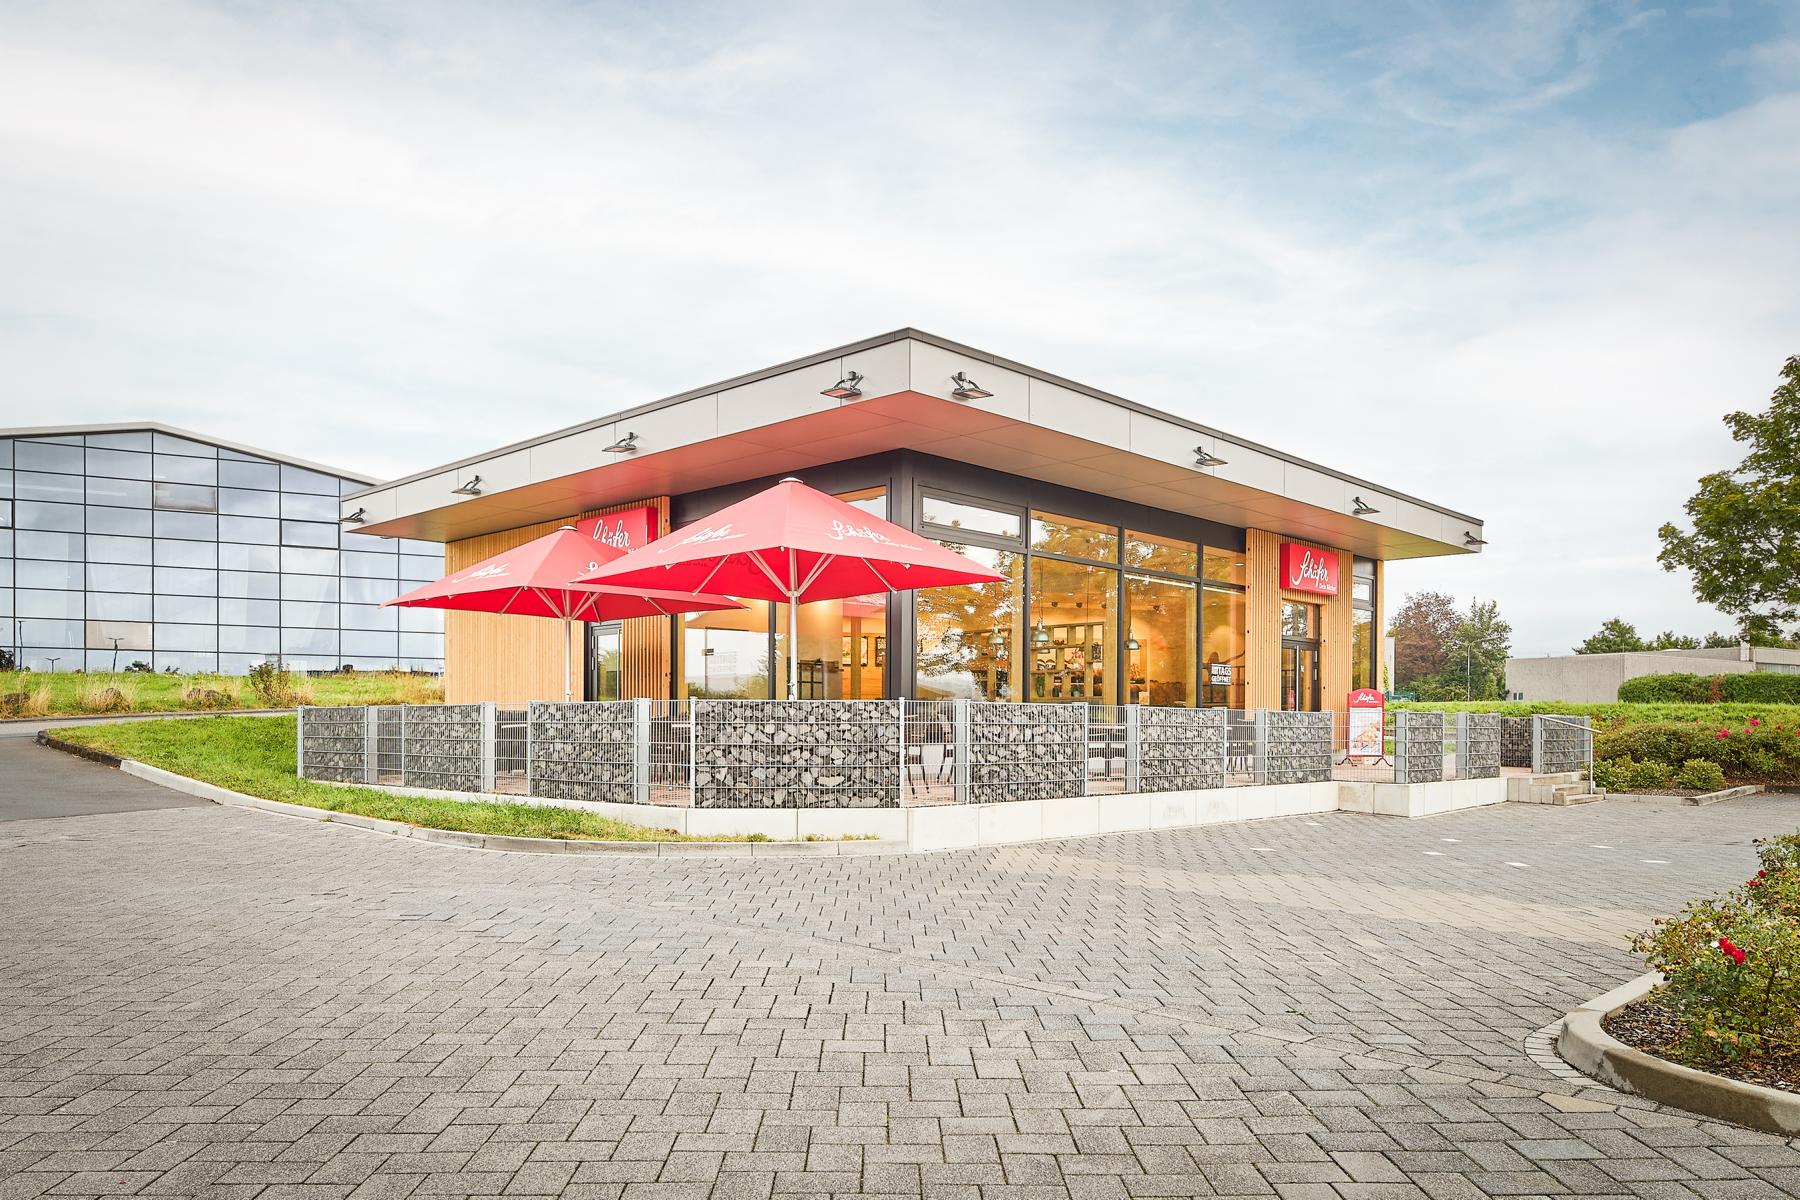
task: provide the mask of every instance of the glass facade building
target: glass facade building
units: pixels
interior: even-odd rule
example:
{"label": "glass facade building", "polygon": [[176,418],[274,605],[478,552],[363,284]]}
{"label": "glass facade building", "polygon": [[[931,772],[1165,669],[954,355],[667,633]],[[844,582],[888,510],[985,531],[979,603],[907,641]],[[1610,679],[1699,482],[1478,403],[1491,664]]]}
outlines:
{"label": "glass facade building", "polygon": [[381,609],[379,603],[442,575],[442,545],[411,539],[344,536],[338,499],[367,486],[368,481],[154,427],[108,429],[0,432],[0,646],[30,670],[113,670],[141,661],[158,671],[244,673],[257,663],[278,658],[295,669],[443,670],[442,613],[427,609]]}

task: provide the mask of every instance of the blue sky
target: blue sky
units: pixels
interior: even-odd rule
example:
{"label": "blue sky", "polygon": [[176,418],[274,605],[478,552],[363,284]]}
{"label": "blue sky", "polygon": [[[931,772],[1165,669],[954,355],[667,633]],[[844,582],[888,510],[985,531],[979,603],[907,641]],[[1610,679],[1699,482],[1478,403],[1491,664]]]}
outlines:
{"label": "blue sky", "polygon": [[755,6],[0,3],[0,421],[160,419],[378,474],[397,474],[899,325],[915,324],[1483,516],[1492,542],[1484,556],[1396,565],[1394,587],[1499,599],[1522,652],[1563,650],[1611,615],[1697,633],[1725,624],[1654,564],[1656,525],[1677,515],[1697,476],[1735,458],[1718,417],[1765,401],[1785,357],[1800,347],[1800,11],[1794,4]]}

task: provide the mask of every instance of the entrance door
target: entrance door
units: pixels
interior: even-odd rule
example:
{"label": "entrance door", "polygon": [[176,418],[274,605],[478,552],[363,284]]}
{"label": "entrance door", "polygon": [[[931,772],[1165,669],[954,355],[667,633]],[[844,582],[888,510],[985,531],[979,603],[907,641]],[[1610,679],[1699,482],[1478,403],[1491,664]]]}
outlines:
{"label": "entrance door", "polygon": [[1317,643],[1284,641],[1282,646],[1281,699],[1283,709],[1294,711],[1319,711],[1319,652]]}

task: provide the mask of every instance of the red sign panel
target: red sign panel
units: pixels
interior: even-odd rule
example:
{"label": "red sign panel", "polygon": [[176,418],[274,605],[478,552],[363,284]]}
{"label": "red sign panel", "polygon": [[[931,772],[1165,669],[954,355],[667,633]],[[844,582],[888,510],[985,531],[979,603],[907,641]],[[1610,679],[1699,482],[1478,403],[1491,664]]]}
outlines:
{"label": "red sign panel", "polygon": [[1337,553],[1297,543],[1285,542],[1280,545],[1281,586],[1286,589],[1328,596],[1338,595],[1340,562]]}
{"label": "red sign panel", "polygon": [[623,552],[629,552],[641,548],[657,536],[657,513],[654,506],[646,505],[622,511],[586,518],[577,522],[575,527],[595,540]]}

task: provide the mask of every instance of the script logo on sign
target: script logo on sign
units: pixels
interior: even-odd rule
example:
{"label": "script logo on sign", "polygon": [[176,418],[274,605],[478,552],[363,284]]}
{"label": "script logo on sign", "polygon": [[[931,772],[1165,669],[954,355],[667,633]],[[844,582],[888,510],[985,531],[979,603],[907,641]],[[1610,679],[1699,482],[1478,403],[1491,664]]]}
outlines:
{"label": "script logo on sign", "polygon": [[657,526],[657,514],[654,506],[645,505],[622,511],[586,518],[576,523],[576,529],[594,541],[620,551],[628,552],[642,547],[654,539]]}
{"label": "script logo on sign", "polygon": [[1283,588],[1326,596],[1336,596],[1339,590],[1339,559],[1337,553],[1295,543],[1282,543],[1280,547],[1280,562]]}

